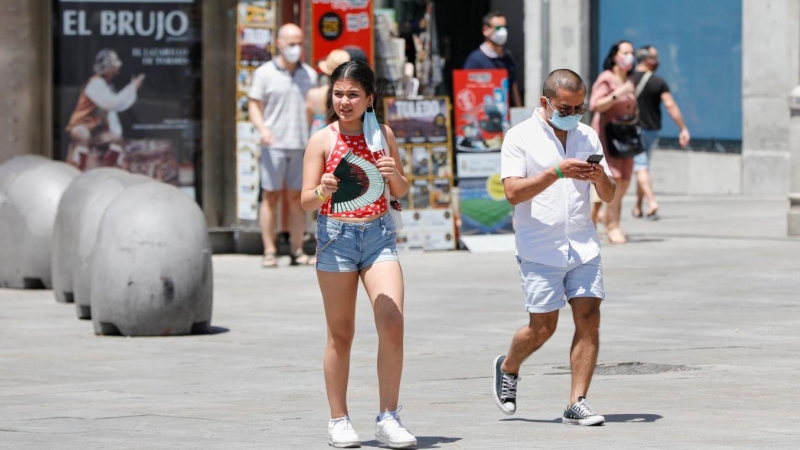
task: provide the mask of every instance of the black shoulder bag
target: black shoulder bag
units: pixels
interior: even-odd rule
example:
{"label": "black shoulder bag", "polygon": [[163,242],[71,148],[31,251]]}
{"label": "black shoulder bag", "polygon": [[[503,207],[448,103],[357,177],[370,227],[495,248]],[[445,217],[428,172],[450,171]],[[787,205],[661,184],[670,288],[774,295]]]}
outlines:
{"label": "black shoulder bag", "polygon": [[[631,158],[645,150],[641,135],[641,127],[639,124],[639,110],[637,104],[635,117],[624,117],[616,121],[612,121],[605,126],[606,140],[609,155],[618,158]],[[652,72],[646,72],[636,87],[636,96],[637,100],[647,82],[652,74]]]}

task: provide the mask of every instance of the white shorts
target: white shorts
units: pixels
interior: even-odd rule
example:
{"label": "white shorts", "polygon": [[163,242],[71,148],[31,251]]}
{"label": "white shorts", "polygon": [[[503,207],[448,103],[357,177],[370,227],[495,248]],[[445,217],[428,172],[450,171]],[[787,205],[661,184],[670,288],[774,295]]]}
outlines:
{"label": "white shorts", "polygon": [[528,313],[547,313],[563,308],[568,300],[581,297],[604,299],[605,295],[603,281],[601,257],[598,256],[584,263],[580,263],[570,248],[568,267],[562,267],[550,266],[528,261],[517,258],[520,268],[521,283]]}

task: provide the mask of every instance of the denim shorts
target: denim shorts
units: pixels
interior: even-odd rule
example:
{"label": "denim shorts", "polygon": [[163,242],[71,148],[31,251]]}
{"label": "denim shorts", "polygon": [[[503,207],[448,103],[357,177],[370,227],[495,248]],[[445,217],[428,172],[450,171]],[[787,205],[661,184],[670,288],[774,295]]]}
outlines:
{"label": "denim shorts", "polygon": [[576,255],[571,248],[567,267],[554,267],[524,260],[517,257],[520,269],[521,282],[528,313],[545,313],[554,311],[566,306],[566,301],[574,298],[585,297],[604,299],[605,295],[603,280],[601,259],[599,255],[592,259],[582,263],[576,259]]}
{"label": "denim shorts", "polygon": [[395,226],[390,214],[386,213],[382,216],[369,222],[361,223],[344,222],[319,214],[317,221],[317,270],[329,272],[349,272],[360,271],[374,264],[389,261],[399,261],[396,246],[397,235]]}
{"label": "denim shorts", "polygon": [[649,169],[652,151],[658,140],[659,130],[648,130],[642,129],[642,139],[645,151],[634,156],[634,172],[644,169]]}

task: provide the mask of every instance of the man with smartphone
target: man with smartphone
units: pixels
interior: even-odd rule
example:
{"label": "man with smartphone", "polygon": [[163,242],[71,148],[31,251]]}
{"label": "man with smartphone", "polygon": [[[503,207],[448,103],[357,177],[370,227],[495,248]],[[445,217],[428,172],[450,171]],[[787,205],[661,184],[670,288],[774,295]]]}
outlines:
{"label": "man with smartphone", "polygon": [[516,412],[516,395],[521,364],[555,333],[560,309],[569,302],[572,308],[575,331],[570,357],[572,373],[570,398],[561,422],[582,425],[600,425],[606,419],[593,411],[586,398],[598,356],[599,342],[600,304],[605,295],[604,291],[599,239],[590,216],[590,185],[594,184],[599,197],[607,203],[614,199],[615,185],[604,158],[600,140],[592,128],[579,122],[585,111],[586,87],[579,74],[567,69],[552,71],[545,81],[540,106],[529,119],[511,128],[504,139],[501,154],[501,172],[506,198],[514,207],[516,250],[529,324],[515,333],[508,354],[496,357],[493,367],[493,391],[495,402],[503,413],[510,415]]}

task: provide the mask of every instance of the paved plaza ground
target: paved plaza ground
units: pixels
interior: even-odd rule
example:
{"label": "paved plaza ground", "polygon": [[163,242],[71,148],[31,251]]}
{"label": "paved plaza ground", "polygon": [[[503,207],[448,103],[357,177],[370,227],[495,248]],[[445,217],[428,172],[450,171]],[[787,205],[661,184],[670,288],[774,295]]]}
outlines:
{"label": "paved plaza ground", "polygon": [[[513,253],[407,253],[401,256],[407,285],[405,363],[401,400],[403,423],[418,436],[419,448],[463,449],[800,448],[800,240],[785,237],[787,199],[734,197],[664,197],[659,222],[634,221],[626,204],[623,225],[632,238],[628,246],[603,246],[607,298],[602,309],[600,365],[588,397],[592,406],[608,420],[604,427],[566,426],[559,422],[569,394],[568,352],[573,329],[569,307],[563,311],[556,335],[522,367],[517,415],[505,417],[495,406],[490,393],[492,360],[507,349],[513,332],[527,321]],[[88,321],[77,321],[73,305],[56,304],[51,291],[0,290],[0,449],[325,449],[328,411],[321,368],[326,326],[314,270],[305,266],[261,270],[258,257],[238,255],[214,256],[214,335],[167,338],[97,337]],[[360,292],[349,394],[350,414],[365,448],[374,448],[374,418],[378,411],[375,355],[377,340],[368,300]]]}

